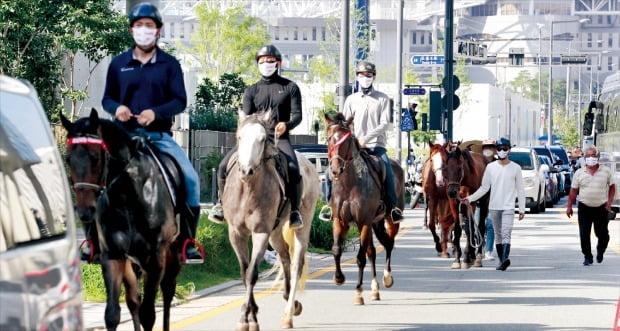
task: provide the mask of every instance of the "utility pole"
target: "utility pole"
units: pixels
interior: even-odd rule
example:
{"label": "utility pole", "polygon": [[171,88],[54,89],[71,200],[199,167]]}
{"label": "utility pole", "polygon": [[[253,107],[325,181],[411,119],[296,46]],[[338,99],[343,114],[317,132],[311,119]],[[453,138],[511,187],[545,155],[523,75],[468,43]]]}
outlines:
{"label": "utility pole", "polygon": [[404,0],[400,0],[399,5],[397,21],[397,42],[396,75],[396,86],[395,111],[394,125],[397,133],[397,145],[396,149],[398,162],[400,163],[402,159],[401,124],[400,126],[402,109],[402,78],[403,74],[402,70],[403,46],[403,22]]}
{"label": "utility pole", "polygon": [[340,41],[340,85],[338,88],[337,92],[339,100],[339,111],[343,111],[344,103],[349,91],[349,79],[348,75],[349,63],[349,6],[349,0],[343,0],[342,3],[343,6],[342,11]]}
{"label": "utility pole", "polygon": [[452,141],[453,137],[452,135],[453,119],[453,99],[454,95],[453,80],[453,8],[453,0],[446,0],[445,9],[445,48],[444,78],[446,83],[444,87],[445,89],[446,107],[445,111],[447,123],[444,135],[448,141]]}

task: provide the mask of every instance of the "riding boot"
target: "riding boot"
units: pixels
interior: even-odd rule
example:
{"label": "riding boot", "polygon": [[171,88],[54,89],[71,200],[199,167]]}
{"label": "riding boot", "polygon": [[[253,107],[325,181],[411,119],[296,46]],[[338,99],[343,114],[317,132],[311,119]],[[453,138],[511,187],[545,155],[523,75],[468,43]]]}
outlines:
{"label": "riding boot", "polygon": [[299,228],[303,226],[303,222],[302,217],[299,210],[301,199],[303,185],[300,178],[297,183],[289,183],[289,192],[288,196],[290,201],[291,207],[291,211],[289,219],[289,225],[291,229],[295,229]]}
{"label": "riding boot", "polygon": [[509,267],[511,262],[510,261],[509,257],[510,249],[511,244],[504,244],[503,257],[503,258],[500,271],[501,270],[504,271]]}
{"label": "riding boot", "polygon": [[218,177],[217,179],[218,185],[218,202],[213,206],[209,212],[208,217],[209,220],[217,224],[221,224],[225,223],[223,210],[222,206],[221,201],[223,190],[226,180],[226,178],[222,178]]}
{"label": "riding boot", "polygon": [[496,270],[501,270],[503,264],[504,258],[504,245],[502,244],[496,244],[495,246],[498,257],[499,263],[497,267],[496,266]]}
{"label": "riding boot", "polygon": [[200,214],[200,207],[189,207],[191,215],[186,216],[185,218],[187,221],[186,227],[186,231],[181,231],[186,233],[186,238],[184,245],[185,249],[184,256],[185,254],[184,264],[200,264],[204,262],[204,258],[202,253],[197,246],[195,239],[197,227],[199,222]]}

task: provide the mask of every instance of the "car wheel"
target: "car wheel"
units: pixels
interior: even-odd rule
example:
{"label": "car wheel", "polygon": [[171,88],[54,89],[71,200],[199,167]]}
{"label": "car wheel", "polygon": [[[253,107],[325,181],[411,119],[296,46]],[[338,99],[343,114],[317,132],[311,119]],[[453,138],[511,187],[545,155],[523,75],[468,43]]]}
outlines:
{"label": "car wheel", "polygon": [[542,213],[544,213],[546,210],[546,202],[544,197],[539,199],[540,203],[539,211]]}

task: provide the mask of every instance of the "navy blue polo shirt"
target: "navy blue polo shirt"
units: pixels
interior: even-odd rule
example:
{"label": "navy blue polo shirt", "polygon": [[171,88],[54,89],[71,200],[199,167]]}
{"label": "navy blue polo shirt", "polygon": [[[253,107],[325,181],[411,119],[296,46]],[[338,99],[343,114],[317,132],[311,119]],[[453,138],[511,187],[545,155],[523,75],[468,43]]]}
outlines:
{"label": "navy blue polo shirt", "polygon": [[[181,67],[177,59],[156,47],[156,55],[148,62],[143,64],[133,57],[133,48],[113,58],[108,69],[105,89],[102,103],[104,110],[114,116],[119,105],[125,105],[135,114],[139,114],[144,110],[149,108],[154,110],[156,117],[154,121],[146,127],[146,131],[161,132],[170,132],[174,115],[181,113],[186,107],[187,99]],[[127,130],[132,131],[143,126],[138,124],[135,118],[131,118],[128,122],[121,123]]]}

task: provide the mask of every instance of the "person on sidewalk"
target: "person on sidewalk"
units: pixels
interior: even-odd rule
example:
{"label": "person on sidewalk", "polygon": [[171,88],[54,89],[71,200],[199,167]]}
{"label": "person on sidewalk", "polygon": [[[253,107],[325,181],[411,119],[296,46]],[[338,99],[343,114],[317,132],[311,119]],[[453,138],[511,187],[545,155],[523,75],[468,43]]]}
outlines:
{"label": "person on sidewalk", "polygon": [[578,169],[575,173],[572,181],[567,203],[566,214],[569,218],[573,215],[573,211],[572,207],[576,200],[578,201],[578,220],[581,249],[584,258],[583,265],[587,266],[593,264],[593,256],[591,250],[591,242],[590,238],[593,226],[595,234],[598,239],[596,261],[601,263],[610,239],[608,227],[609,220],[607,215],[611,210],[611,205],[615,195],[615,184],[613,180],[613,172],[607,167],[601,167],[598,162],[599,158],[599,153],[597,147],[591,146],[586,150],[585,157],[585,167]]}
{"label": "person on sidewalk", "polygon": [[199,195],[200,197],[199,177],[184,151],[173,139],[171,129],[174,116],[184,111],[187,101],[181,66],[177,59],[159,48],[157,43],[163,23],[157,7],[149,3],[140,3],[133,7],[129,15],[129,28],[136,45],[129,50],[113,58],[108,69],[102,105],[105,111],[111,114],[131,135],[147,135],[159,150],[172,156],[177,161],[183,172],[185,181],[187,210],[183,212],[180,234],[188,240],[185,253],[185,263],[204,263],[204,258],[195,245],[193,239],[196,234],[200,213]]}
{"label": "person on sidewalk", "polygon": [[[390,104],[389,97],[384,93],[374,89],[373,85],[376,75],[376,68],[373,63],[362,61],[356,67],[356,77],[360,90],[346,98],[342,112],[346,118],[353,117],[354,134],[361,146],[370,154],[382,159],[386,169],[385,188],[387,195],[386,208],[390,213],[393,223],[399,223],[403,218],[402,211],[398,206],[398,197],[391,163],[386,153],[387,131],[390,125]],[[332,212],[329,204],[324,206],[320,212],[320,218],[324,220],[331,220]],[[331,199],[331,181],[327,175],[327,200]]]}
{"label": "person on sidewalk", "polygon": [[495,245],[498,257],[500,261],[496,269],[497,270],[505,271],[510,265],[511,234],[513,230],[515,197],[518,197],[519,213],[519,222],[525,217],[525,195],[520,166],[508,158],[511,147],[510,141],[505,138],[500,138],[496,144],[498,160],[487,165],[483,176],[482,183],[478,190],[469,196],[462,200],[466,203],[475,201],[479,199],[490,190],[489,215],[491,217],[495,233],[499,234],[498,244]]}
{"label": "person on sidewalk", "polygon": [[[289,218],[289,228],[296,229],[302,227],[303,221],[299,211],[301,202],[302,184],[300,171],[295,152],[292,148],[289,138],[289,132],[299,125],[302,120],[302,104],[301,93],[296,83],[279,75],[278,70],[281,66],[282,56],[277,47],[273,45],[265,45],[260,48],[255,57],[258,69],[262,77],[259,81],[247,88],[244,93],[242,111],[247,115],[270,109],[275,110],[274,125],[273,129],[277,137],[277,147],[285,155],[288,162],[289,178],[286,187],[286,194],[291,204],[291,212]],[[237,150],[236,145],[222,160],[218,168],[218,197],[221,198],[226,178],[226,168],[231,157]],[[224,223],[223,209],[220,201],[209,211],[209,220],[216,223]]]}
{"label": "person on sidewalk", "polygon": [[[494,260],[493,252],[494,240],[494,231],[492,221],[490,216],[487,216],[485,223],[486,232],[485,239],[486,237],[485,252],[485,260]],[[496,141],[493,139],[485,139],[482,143],[482,153],[489,163],[495,161],[496,153]],[[476,212],[479,213],[479,209],[477,207]]]}

